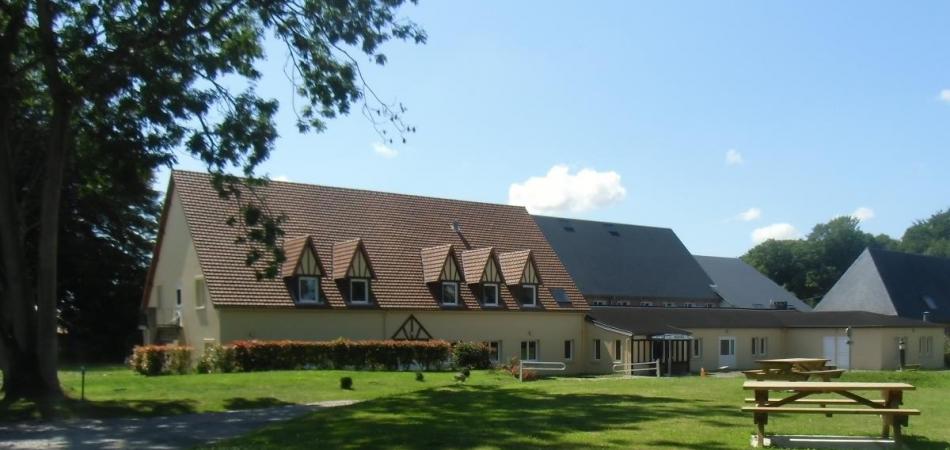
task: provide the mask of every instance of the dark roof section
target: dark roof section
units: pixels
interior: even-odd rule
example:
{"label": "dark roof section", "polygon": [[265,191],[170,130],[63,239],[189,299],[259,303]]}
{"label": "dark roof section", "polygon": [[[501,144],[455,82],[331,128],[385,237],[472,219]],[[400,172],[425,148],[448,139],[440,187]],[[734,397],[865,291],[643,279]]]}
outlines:
{"label": "dark roof section", "polygon": [[533,216],[536,222],[585,296],[611,296],[647,299],[719,300],[710,287],[712,282],[703,270],[671,229],[541,216]]}
{"label": "dark roof section", "polygon": [[899,316],[912,319],[922,319],[924,312],[930,312],[930,320],[935,322],[950,323],[950,259],[876,249],[866,249],[854,262],[826,295],[816,308],[817,311],[850,311],[861,310]]}
{"label": "dark roof section", "polygon": [[791,310],[748,309],[726,308],[674,308],[652,307],[608,307],[594,306],[588,314],[595,321],[640,335],[651,335],[670,332],[674,329],[733,328],[844,328],[848,327],[861,328],[886,327],[942,327],[942,325],[915,320],[860,311],[838,312],[803,312]]}
{"label": "dark roof section", "polygon": [[737,258],[702,256],[696,255],[695,259],[705,271],[715,285],[714,289],[723,299],[730,306],[738,308],[772,308],[771,302],[787,302],[789,307],[802,311],[810,311],[811,307],[777,284],[756,269]]}
{"label": "dark roof section", "polygon": [[[334,279],[345,274],[354,252],[364,248],[374,277],[371,283],[371,308],[441,310],[436,293],[426,284],[420,255],[423,248],[452,244],[456,249],[492,247],[499,252],[530,250],[545,285],[536,292],[540,305],[530,311],[587,311],[588,305],[530,215],[521,207],[273,181],[257,191],[272,211],[284,213],[288,220],[282,225],[287,236],[308,236],[327,269],[320,286],[329,310],[352,307],[345,300],[347,283]],[[294,308],[294,303],[283,280],[256,280],[253,271],[245,265],[246,249],[234,243],[241,231],[226,224],[228,216],[236,213],[235,203],[220,198],[212,186],[209,174],[173,170],[169,194],[180,199],[214,306]],[[458,310],[481,310],[476,291],[466,285],[460,289]],[[497,310],[523,310],[510,291],[502,287]],[[557,302],[549,291],[554,288],[562,288],[571,303]],[[458,222],[464,238],[454,230],[453,222]]]}

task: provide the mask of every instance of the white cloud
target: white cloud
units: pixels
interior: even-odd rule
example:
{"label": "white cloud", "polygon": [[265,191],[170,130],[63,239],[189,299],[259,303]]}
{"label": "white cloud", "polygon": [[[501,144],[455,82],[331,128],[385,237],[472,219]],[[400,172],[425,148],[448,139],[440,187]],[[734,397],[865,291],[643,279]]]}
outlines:
{"label": "white cloud", "polygon": [[376,154],[385,158],[390,159],[394,158],[399,155],[398,151],[389,147],[384,144],[376,142],[372,144],[373,150]]}
{"label": "white cloud", "polygon": [[864,221],[875,217],[875,213],[873,209],[866,207],[860,207],[853,211],[850,216],[859,221]]}
{"label": "white cloud", "polygon": [[291,181],[289,177],[285,175],[277,175],[279,176],[272,177],[271,180],[274,181],[283,182],[287,182]]}
{"label": "white cloud", "polygon": [[762,211],[758,208],[752,207],[741,213],[736,217],[740,220],[745,221],[752,221],[760,218]]}
{"label": "white cloud", "polygon": [[770,239],[779,240],[787,240],[798,239],[800,235],[798,231],[793,225],[786,223],[776,223],[753,230],[751,235],[752,241],[756,244],[764,242]]}
{"label": "white cloud", "polygon": [[938,96],[938,99],[942,101],[950,103],[950,89],[944,89],[942,90],[941,90]]}
{"label": "white cloud", "polygon": [[731,166],[739,165],[744,163],[744,159],[741,153],[734,149],[730,149],[726,152],[725,159],[726,165]]}
{"label": "white cloud", "polygon": [[622,186],[620,175],[613,171],[600,172],[586,167],[571,175],[568,165],[559,164],[552,167],[545,176],[529,178],[523,182],[510,184],[508,204],[525,206],[530,213],[557,213],[570,212],[574,213],[586,211],[621,201],[626,197],[626,189]]}

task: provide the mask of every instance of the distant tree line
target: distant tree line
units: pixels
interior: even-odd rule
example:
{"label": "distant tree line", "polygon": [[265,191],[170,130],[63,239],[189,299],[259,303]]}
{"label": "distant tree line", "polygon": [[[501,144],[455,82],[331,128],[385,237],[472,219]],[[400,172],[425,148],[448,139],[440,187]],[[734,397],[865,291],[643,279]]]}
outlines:
{"label": "distant tree line", "polygon": [[814,305],[821,299],[865,248],[876,248],[950,258],[950,208],[936,213],[927,219],[917,221],[905,231],[900,240],[896,240],[885,234],[872,235],[860,229],[860,221],[852,217],[837,217],[825,223],[817,224],[803,240],[768,240],[750,249],[742,258],[746,262],[808,303]]}

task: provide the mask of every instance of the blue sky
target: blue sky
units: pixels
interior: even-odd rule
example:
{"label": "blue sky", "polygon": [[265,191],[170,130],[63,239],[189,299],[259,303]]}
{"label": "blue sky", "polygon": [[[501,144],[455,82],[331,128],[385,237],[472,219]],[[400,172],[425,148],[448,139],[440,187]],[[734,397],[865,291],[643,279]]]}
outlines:
{"label": "blue sky", "polygon": [[[864,230],[898,237],[911,223],[950,205],[950,30],[946,27],[950,2],[675,2],[631,3],[459,1],[424,1],[401,11],[428,30],[429,42],[421,46],[393,42],[384,48],[390,60],[384,68],[366,67],[369,82],[385,99],[402,101],[409,109],[407,118],[419,131],[406,143],[381,148],[373,127],[359,113],[330,122],[326,133],[301,135],[295,130],[290,87],[283,74],[286,53],[277,45],[269,47],[258,92],[281,101],[278,145],[261,172],[294,181],[500,203],[516,202],[550,215],[672,227],[693,253],[738,257],[754,244],[754,239],[805,235],[815,223],[860,210]],[[200,164],[184,157],[178,167],[201,170]]]}

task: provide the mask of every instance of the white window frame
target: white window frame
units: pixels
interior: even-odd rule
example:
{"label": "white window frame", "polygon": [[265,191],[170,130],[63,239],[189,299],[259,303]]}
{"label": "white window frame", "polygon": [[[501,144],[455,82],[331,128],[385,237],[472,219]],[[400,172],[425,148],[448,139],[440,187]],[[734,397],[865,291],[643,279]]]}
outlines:
{"label": "white window frame", "polygon": [[639,304],[639,306],[644,307],[653,307],[654,305],[655,304],[651,301],[641,301]]}
{"label": "white window frame", "polygon": [[[519,356],[521,357],[520,361],[538,361],[540,354],[539,348],[540,348],[538,340],[529,340],[527,341],[521,341],[521,351]],[[532,343],[534,347],[534,357],[530,358]]]}
{"label": "white window frame", "polygon": [[[521,303],[521,306],[526,307],[536,307],[538,303],[537,300],[537,286],[532,284],[524,284],[522,287],[523,291],[523,295],[526,290],[531,290],[531,297],[532,303]],[[518,300],[523,300],[524,296],[521,297],[523,298]]]}
{"label": "white window frame", "polygon": [[[482,285],[482,304],[486,306],[499,306],[499,285],[496,283],[486,283]],[[494,302],[488,303],[486,293],[491,289],[494,293]]]}
{"label": "white window frame", "polygon": [[601,339],[594,339],[593,344],[594,345],[593,358],[595,360],[601,360],[602,355],[601,352],[602,343],[601,345]]}
{"label": "white window frame", "polygon": [[614,339],[614,362],[619,363],[623,361],[623,342],[619,339]]}
{"label": "white window frame", "polygon": [[564,361],[572,361],[574,354],[574,340],[564,340],[564,350],[566,354],[564,356]]}
{"label": "white window frame", "polygon": [[[321,303],[320,292],[320,280],[318,277],[308,276],[302,276],[298,278],[297,293],[298,303],[307,304],[317,304]],[[314,299],[304,299],[302,295],[303,290],[302,289],[303,283],[309,281],[315,281]]]}
{"label": "white window frame", "polygon": [[[443,281],[441,285],[441,304],[445,306],[458,306],[459,302],[459,283],[450,281]],[[450,302],[446,300],[446,288],[450,286],[454,289],[454,301]]]}
{"label": "white window frame", "polygon": [[194,285],[195,287],[195,310],[202,310],[206,309],[207,298],[206,291],[206,285],[204,277],[200,276],[196,276]]}
{"label": "white window frame", "polygon": [[677,305],[673,302],[665,302],[664,305],[664,307],[671,308],[676,306]]}
{"label": "white window frame", "polygon": [[768,354],[768,338],[766,337],[760,337],[759,340],[760,352],[759,354],[763,356]]}
{"label": "white window frame", "polygon": [[691,354],[694,359],[698,359],[702,358],[703,348],[702,344],[703,342],[702,338],[694,338],[692,344],[693,344]]}
{"label": "white window frame", "polygon": [[[502,341],[488,341],[486,345],[488,346],[489,352],[489,361],[496,364],[500,362],[502,358]],[[492,359],[492,345],[494,345],[496,349],[496,353],[494,359]]]}
{"label": "white window frame", "polygon": [[[370,284],[368,279],[360,278],[352,278],[348,281],[350,281],[349,300],[351,304],[358,304],[362,305],[369,304],[370,294]],[[357,283],[363,283],[365,287],[364,290],[365,294],[365,298],[361,300],[354,299],[354,291],[353,286]]]}

